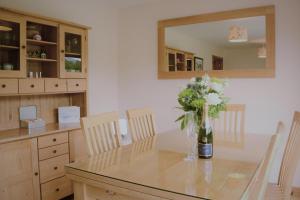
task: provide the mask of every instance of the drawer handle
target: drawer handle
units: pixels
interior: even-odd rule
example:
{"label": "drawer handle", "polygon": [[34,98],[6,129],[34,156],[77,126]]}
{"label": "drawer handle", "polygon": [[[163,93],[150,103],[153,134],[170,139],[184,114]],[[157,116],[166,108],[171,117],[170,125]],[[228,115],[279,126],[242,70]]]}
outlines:
{"label": "drawer handle", "polygon": [[34,88],[36,86],[33,84],[29,86],[32,88]]}
{"label": "drawer handle", "polygon": [[56,142],[57,141],[56,138],[53,138],[53,142]]}
{"label": "drawer handle", "polygon": [[53,150],[54,155],[56,152],[57,154],[57,150]]}
{"label": "drawer handle", "polygon": [[35,172],[34,175],[37,176],[38,176],[38,172]]}
{"label": "drawer handle", "polygon": [[60,85],[56,84],[55,83],[55,87],[58,87]]}
{"label": "drawer handle", "polygon": [[6,84],[2,84],[2,88],[6,88]]}
{"label": "drawer handle", "polygon": [[77,87],[80,85],[77,83],[76,86]]}
{"label": "drawer handle", "polygon": [[54,170],[57,170],[59,168],[56,166],[55,165]]}
{"label": "drawer handle", "polygon": [[55,191],[58,192],[61,190],[58,188],[57,187]]}

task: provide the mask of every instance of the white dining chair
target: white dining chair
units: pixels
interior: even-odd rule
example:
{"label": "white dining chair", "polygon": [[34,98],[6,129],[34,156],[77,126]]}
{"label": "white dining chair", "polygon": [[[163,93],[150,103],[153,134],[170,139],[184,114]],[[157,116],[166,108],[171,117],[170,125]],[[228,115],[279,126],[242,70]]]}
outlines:
{"label": "white dining chair", "polygon": [[294,115],[292,125],[290,131],[288,140],[285,149],[281,165],[278,182],[276,183],[269,183],[267,190],[267,193],[265,199],[273,200],[282,199],[290,199],[291,197],[293,180],[300,157],[299,155],[300,149],[300,112],[295,112]]}
{"label": "white dining chair", "polygon": [[88,149],[88,153],[91,157],[91,155],[98,154],[106,151],[111,150],[120,146],[121,142],[119,123],[119,116],[117,112],[111,112],[109,113],[104,113],[99,115],[84,117],[81,119],[81,123],[84,135],[85,136]]}
{"label": "white dining chair", "polygon": [[[255,175],[252,179],[244,194],[242,198],[242,200],[264,200],[267,191],[269,175],[273,166],[275,156],[277,153],[280,147],[282,140],[282,133],[280,132],[275,133],[277,134],[272,135],[268,148],[263,160],[260,165]],[[280,122],[277,127],[281,126]],[[278,131],[282,129],[278,128],[277,128]]]}
{"label": "white dining chair", "polygon": [[243,146],[244,142],[244,134],[245,112],[245,105],[243,104],[229,104],[227,105],[226,106],[226,110],[220,113],[219,118],[214,120],[213,123],[213,128],[215,135],[215,143],[222,146],[235,147],[239,147]]}
{"label": "white dining chair", "polygon": [[144,109],[133,109],[127,110],[127,117],[132,140],[134,142],[145,139],[156,134],[155,127],[154,119],[154,115],[152,111],[151,110],[147,108],[142,108]]}

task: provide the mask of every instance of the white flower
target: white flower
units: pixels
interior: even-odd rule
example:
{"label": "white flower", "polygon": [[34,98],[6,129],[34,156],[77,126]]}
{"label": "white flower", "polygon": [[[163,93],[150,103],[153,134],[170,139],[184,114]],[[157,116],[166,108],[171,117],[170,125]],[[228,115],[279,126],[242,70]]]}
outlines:
{"label": "white flower", "polygon": [[194,77],[190,79],[190,83],[195,83],[196,82],[196,78]]}
{"label": "white flower", "polygon": [[210,78],[206,73],[202,78],[201,82],[200,83],[201,86],[208,86],[210,82]]}
{"label": "white flower", "polygon": [[218,93],[223,93],[224,87],[222,84],[214,82],[211,82],[210,87]]}
{"label": "white flower", "polygon": [[221,103],[222,101],[218,94],[214,93],[209,93],[205,98],[208,105],[216,105]]}

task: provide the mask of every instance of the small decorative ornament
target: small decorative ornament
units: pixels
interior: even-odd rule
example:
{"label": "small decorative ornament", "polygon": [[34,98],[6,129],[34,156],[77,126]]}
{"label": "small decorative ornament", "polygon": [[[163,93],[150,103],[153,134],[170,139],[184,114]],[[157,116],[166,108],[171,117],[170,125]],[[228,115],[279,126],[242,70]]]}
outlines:
{"label": "small decorative ornament", "polygon": [[214,78],[211,78],[207,75],[202,77],[192,78],[190,82],[185,89],[180,92],[178,96],[178,102],[181,107],[179,108],[186,112],[175,121],[181,121],[181,130],[186,129],[188,137],[190,141],[190,149],[187,156],[186,160],[192,160],[196,159],[195,152],[198,147],[198,157],[206,159],[213,157],[213,130],[210,122],[210,118],[218,118],[220,112],[225,110],[228,98],[224,96],[224,88],[228,85],[226,81]]}
{"label": "small decorative ornament", "polygon": [[44,50],[42,50],[40,56],[42,59],[46,59],[47,56]]}
{"label": "small decorative ornament", "polygon": [[33,36],[33,39],[36,40],[41,41],[42,39],[41,35],[37,34]]}

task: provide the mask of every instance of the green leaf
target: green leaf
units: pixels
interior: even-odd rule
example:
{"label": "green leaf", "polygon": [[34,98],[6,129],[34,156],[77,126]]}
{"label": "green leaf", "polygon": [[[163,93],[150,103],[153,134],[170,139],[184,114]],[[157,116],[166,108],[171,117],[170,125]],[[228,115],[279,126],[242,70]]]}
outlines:
{"label": "green leaf", "polygon": [[182,115],[175,120],[175,122],[182,120],[185,116],[184,114]]}

